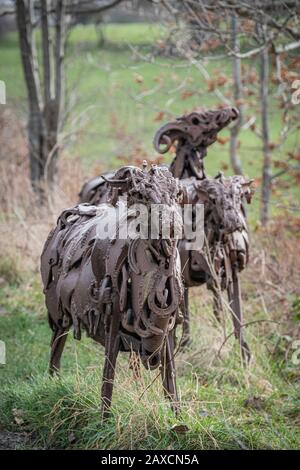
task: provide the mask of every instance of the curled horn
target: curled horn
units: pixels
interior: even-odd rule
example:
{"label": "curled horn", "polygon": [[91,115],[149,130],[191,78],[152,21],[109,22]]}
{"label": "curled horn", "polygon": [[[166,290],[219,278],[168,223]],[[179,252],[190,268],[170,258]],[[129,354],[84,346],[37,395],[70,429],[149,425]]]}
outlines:
{"label": "curled horn", "polygon": [[198,146],[203,145],[206,147],[215,141],[217,133],[232,121],[238,118],[239,112],[237,108],[231,107],[220,109],[195,112],[179,117],[176,121],[170,122],[164,125],[156,132],[153,143],[156,151],[162,154],[167,152],[175,141],[183,137],[189,140],[191,144]]}
{"label": "curled horn", "polygon": [[[166,124],[161,127],[155,134],[153,144],[155,149],[158,153],[163,154],[169,151],[172,145],[180,136],[184,134],[184,128],[179,121],[175,121]],[[164,147],[160,146],[164,145]]]}
{"label": "curled horn", "polygon": [[124,178],[119,178],[121,179],[115,178],[111,178],[109,179],[103,176],[104,179],[110,187],[111,195],[110,193],[109,202],[114,206],[115,206],[117,202],[119,194],[119,192],[127,191],[130,185],[130,184],[133,180],[133,173],[131,168],[127,168],[126,170],[128,170],[130,174],[131,175]]}

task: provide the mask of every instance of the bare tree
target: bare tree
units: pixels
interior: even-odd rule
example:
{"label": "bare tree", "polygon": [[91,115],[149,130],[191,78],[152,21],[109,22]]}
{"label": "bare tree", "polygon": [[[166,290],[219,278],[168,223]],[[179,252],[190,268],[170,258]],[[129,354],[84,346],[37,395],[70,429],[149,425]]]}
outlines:
{"label": "bare tree", "polygon": [[[238,136],[242,126],[243,118],[242,93],[242,83],[241,60],[238,56],[234,56],[233,61],[233,95],[236,105],[239,110],[239,117],[236,122],[232,127],[230,131],[231,136],[230,141],[230,158],[232,167],[235,173],[241,175],[243,174],[240,159],[238,155]],[[237,54],[240,50],[238,31],[238,20],[237,16],[234,11],[231,15],[231,26],[232,44],[232,48]]]}
{"label": "bare tree", "polygon": [[[209,91],[214,93],[223,103],[228,104],[228,94],[224,95],[218,86],[217,80],[211,79],[204,63],[212,58],[232,58],[232,99],[240,111],[240,121],[231,129],[230,148],[230,162],[236,174],[242,174],[241,162],[238,156],[239,133],[245,128],[251,128],[262,141],[262,158],[261,221],[264,226],[268,222],[271,185],[275,175],[272,174],[272,150],[280,147],[294,128],[293,119],[288,117],[291,111],[290,102],[286,95],[287,83],[280,70],[283,60],[287,60],[287,54],[300,48],[299,18],[300,10],[300,3],[295,0],[288,1],[280,0],[246,0],[242,2],[235,0],[202,0],[198,2],[194,0],[166,0],[162,2],[171,17],[176,19],[174,28],[181,29],[181,37],[177,30],[173,37],[180,37],[176,44],[181,54],[193,64],[210,84]],[[244,86],[244,82],[242,60],[248,68],[249,60],[259,58],[258,94],[257,98],[260,105],[259,115],[246,118],[243,106],[248,92],[255,93]],[[270,85],[272,75],[273,59],[275,57],[278,78],[273,101],[278,101],[278,112],[282,117],[283,124],[277,144],[270,142],[270,95],[273,91]],[[284,167],[280,172],[276,173],[276,177],[286,172]],[[260,128],[255,122],[259,116]],[[294,168],[294,164],[287,167]]]}
{"label": "bare tree", "polygon": [[[59,133],[62,127],[62,113],[64,105],[64,55],[65,51],[67,19],[69,15],[98,13],[114,6],[123,0],[81,1],[58,0],[54,2],[47,0],[17,0],[16,5],[16,15],[21,55],[29,103],[28,132],[30,168],[30,175],[33,188],[41,204],[45,199],[45,189],[54,185],[60,146],[59,141]],[[40,25],[41,31],[41,63],[38,59],[38,52],[35,37],[36,28]]]}
{"label": "bare tree", "polygon": [[[37,193],[41,203],[44,196],[43,184],[45,180],[47,166],[49,171],[49,182],[53,183],[55,159],[48,153],[57,147],[57,134],[59,123],[59,113],[61,97],[61,76],[52,75],[50,68],[50,56],[52,52],[50,48],[47,4],[46,0],[41,2],[42,32],[44,77],[44,94],[41,86],[38,68],[36,43],[34,33],[35,17],[34,4],[33,0],[21,0],[16,3],[16,14],[21,54],[24,73],[27,88],[29,105],[28,132],[30,168],[30,174],[33,188]],[[61,74],[63,66],[63,59],[57,55],[58,47],[63,43],[62,28],[57,26],[56,30],[55,65],[55,73]],[[64,5],[63,0],[59,0],[57,4],[56,17],[56,26],[61,21]],[[56,85],[54,90],[51,86],[53,79]]]}

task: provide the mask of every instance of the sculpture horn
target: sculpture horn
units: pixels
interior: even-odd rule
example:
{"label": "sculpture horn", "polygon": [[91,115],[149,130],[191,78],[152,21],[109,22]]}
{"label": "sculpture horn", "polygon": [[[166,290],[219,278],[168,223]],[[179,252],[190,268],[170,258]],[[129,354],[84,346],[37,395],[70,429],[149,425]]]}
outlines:
{"label": "sculpture horn", "polygon": [[[162,126],[156,133],[154,138],[153,143],[155,149],[158,153],[163,154],[169,151],[172,145],[180,136],[184,134],[184,130],[181,123],[174,121],[175,122],[170,122]],[[162,149],[161,145],[166,145]]]}

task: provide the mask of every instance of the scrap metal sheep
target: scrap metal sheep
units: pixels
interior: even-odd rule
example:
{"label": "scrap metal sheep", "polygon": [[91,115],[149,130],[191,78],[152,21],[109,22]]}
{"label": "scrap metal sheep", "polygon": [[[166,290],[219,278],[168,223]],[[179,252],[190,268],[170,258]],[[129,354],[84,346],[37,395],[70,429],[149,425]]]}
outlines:
{"label": "scrap metal sheep", "polygon": [[214,314],[219,320],[222,307],[220,290],[227,290],[229,303],[233,320],[235,336],[239,341],[244,362],[248,362],[251,356],[250,349],[244,338],[243,329],[243,318],[239,272],[246,267],[249,257],[249,242],[244,203],[250,203],[253,192],[251,185],[252,181],[247,181],[241,176],[226,178],[220,173],[215,179],[207,178],[204,169],[203,160],[207,153],[207,147],[216,141],[218,132],[238,117],[238,110],[234,107],[214,110],[193,112],[163,126],[156,133],[154,139],[154,147],[160,153],[165,153],[176,143],[176,155],[170,166],[170,170],[174,176],[182,181],[189,195],[189,203],[204,203],[204,223],[206,239],[206,245],[202,251],[187,251],[183,240],[179,242],[179,249],[184,270],[185,298],[185,308],[184,337],[181,345],[188,343],[190,336],[189,325],[188,292],[189,287],[206,283],[207,287],[212,290],[214,297]]}
{"label": "scrap metal sheep", "polygon": [[244,337],[241,292],[239,274],[246,266],[249,258],[249,242],[245,214],[243,210],[243,203],[246,198],[249,202],[252,195],[250,187],[251,183],[247,181],[241,176],[237,176],[226,178],[219,174],[215,179],[207,178],[201,181],[194,179],[181,180],[186,189],[189,202],[195,205],[200,203],[204,204],[204,222],[205,242],[202,250],[186,250],[186,240],[180,240],[178,248],[180,253],[184,279],[185,291],[185,320],[183,326],[183,338],[181,343],[182,347],[189,342],[190,338],[188,288],[205,284],[213,293],[215,317],[220,321],[223,305],[220,291],[227,290],[228,302],[232,316],[235,336],[239,341],[243,360],[248,363],[251,356],[250,349]]}
{"label": "scrap metal sheep", "polygon": [[[247,181],[241,176],[225,178],[220,174],[214,179],[207,178],[205,173],[203,160],[207,154],[207,148],[217,140],[218,133],[225,127],[238,118],[239,114],[237,108],[228,108],[190,113],[164,125],[156,133],[154,139],[154,147],[159,153],[163,154],[176,144],[176,155],[170,166],[170,170],[174,177],[182,180],[190,199],[185,202],[201,203],[205,205],[204,217],[206,238],[209,246],[209,252],[186,251],[184,241],[179,241],[179,249],[182,260],[185,288],[185,319],[183,327],[184,335],[181,343],[182,347],[190,341],[188,298],[188,289],[192,286],[206,284],[208,288],[212,290],[214,297],[214,314],[218,320],[222,309],[220,290],[226,289],[233,320],[235,336],[239,341],[243,357],[246,362],[251,358],[250,349],[244,338],[243,331],[243,316],[241,300],[239,272],[246,268],[249,257],[249,241],[244,202],[250,203],[253,192],[251,185],[252,181]],[[81,202],[100,203],[107,199],[108,186],[106,180],[112,173],[94,178],[85,183],[80,192],[79,197]],[[207,263],[207,255],[213,262]]]}
{"label": "scrap metal sheep", "polygon": [[[41,271],[50,327],[53,333],[51,346],[50,367],[51,374],[59,370],[61,357],[69,329],[73,327],[75,339],[80,340],[82,330],[86,331],[87,335],[105,347],[105,360],[102,385],[102,416],[107,417],[111,404],[116,361],[119,351],[136,352],[146,368],[154,369],[160,366],[165,394],[170,398],[174,411],[178,410],[174,357],[175,327],[182,319],[180,308],[183,296],[183,287],[177,241],[172,237],[175,221],[182,227],[182,219],[176,219],[181,192],[180,185],[166,168],[153,167],[149,170],[132,167],[125,167],[116,172],[115,178],[107,181],[109,188],[109,202],[97,206],[80,204],[63,212],[58,219],[57,225],[48,236],[41,258]],[[130,222],[136,217],[133,204],[143,204],[148,208],[150,218],[152,204],[163,204],[170,214],[171,226],[171,236],[164,239],[160,231],[157,239],[137,237],[119,238],[120,223],[117,223],[113,236],[99,237],[99,231],[107,221],[114,217],[122,205],[122,198],[125,193],[127,197],[126,221]]]}

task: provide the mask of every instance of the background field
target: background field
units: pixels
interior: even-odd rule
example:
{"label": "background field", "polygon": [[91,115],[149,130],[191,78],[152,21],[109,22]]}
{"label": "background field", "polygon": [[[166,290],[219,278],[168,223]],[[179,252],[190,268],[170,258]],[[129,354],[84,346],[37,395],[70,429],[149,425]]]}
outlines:
{"label": "background field", "polygon": [[[260,199],[259,182],[262,157],[260,140],[249,130],[242,132],[240,154],[247,176],[257,178],[257,193],[248,211],[252,236],[252,253],[250,266],[243,276],[243,294],[248,336],[254,358],[249,370],[242,369],[237,346],[232,336],[224,343],[225,331],[213,319],[210,296],[204,288],[194,290],[192,303],[193,343],[189,350],[176,354],[183,413],[175,420],[164,400],[157,373],[144,373],[141,383],[134,382],[126,356],[119,360],[112,419],[104,425],[99,424],[99,395],[104,351],[87,338],[79,343],[70,337],[63,360],[61,380],[50,379],[47,374],[50,332],[47,322],[38,269],[38,258],[47,233],[62,208],[75,203],[81,183],[88,177],[126,162],[157,158],[151,146],[154,132],[163,122],[199,106],[208,107],[220,104],[215,95],[208,92],[206,82],[199,71],[182,60],[153,56],[153,46],[164,38],[165,30],[154,24],[106,25],[106,45],[99,49],[94,28],[90,26],[75,27],[71,32],[67,54],[67,120],[63,142],[64,149],[61,161],[62,176],[57,193],[48,213],[32,208],[29,185],[27,181],[26,144],[24,140],[24,124],[26,116],[26,99],[16,34],[11,33],[0,40],[1,78],[7,85],[7,106],[1,110],[1,242],[3,246],[0,262],[0,337],[7,345],[7,366],[0,366],[0,445],[51,448],[144,448],[148,449],[267,448],[299,448],[300,375],[299,366],[292,361],[293,341],[299,337],[300,299],[299,295],[298,234],[299,186],[290,185],[288,178],[273,192],[272,211],[274,219],[268,230],[263,230],[257,222]],[[220,168],[228,175],[233,173],[229,165],[228,144],[217,143],[210,150],[205,164],[209,174],[215,175]],[[206,64],[210,75],[229,74],[231,65],[229,61]],[[272,138],[277,141],[281,125],[274,103],[271,104]],[[286,152],[300,145],[296,132],[273,158],[278,159]],[[187,433],[176,433],[170,428],[179,422],[188,425]],[[259,106],[257,99],[249,104],[248,114],[255,113]],[[231,333],[230,320],[225,318],[226,335]],[[14,132],[8,143],[7,122]],[[221,134],[225,141],[229,133],[225,129]],[[163,161],[170,161],[171,154]]]}

